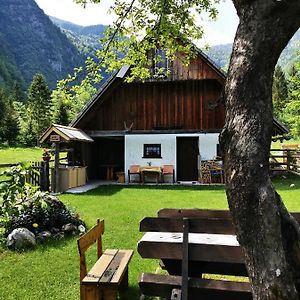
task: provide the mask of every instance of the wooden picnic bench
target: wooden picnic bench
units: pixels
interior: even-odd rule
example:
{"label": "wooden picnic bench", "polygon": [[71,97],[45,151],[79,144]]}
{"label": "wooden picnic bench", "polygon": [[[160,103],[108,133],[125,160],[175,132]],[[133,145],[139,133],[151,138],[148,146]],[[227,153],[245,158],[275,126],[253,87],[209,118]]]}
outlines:
{"label": "wooden picnic bench", "polygon": [[[83,300],[116,300],[118,290],[123,291],[127,289],[128,285],[128,264],[133,254],[133,250],[128,250],[108,249],[103,252],[102,249],[102,236],[104,233],[104,221],[97,220],[97,224],[85,234],[78,239],[78,246],[80,257],[80,299]],[[97,242],[97,260],[93,267],[87,273],[86,259],[85,254],[86,250],[96,242]]]}
{"label": "wooden picnic bench", "polygon": [[[219,210],[184,209],[163,209],[158,212],[158,218],[144,218],[140,223],[140,231],[146,232],[138,245],[138,252],[144,258],[151,258],[160,259],[162,267],[167,271],[169,275],[142,273],[139,280],[139,285],[143,295],[163,297],[167,299],[179,299],[183,300],[190,299],[212,300],[216,299],[231,300],[243,300],[252,299],[251,289],[248,282],[216,280],[212,275],[206,275],[204,279],[201,274],[220,274],[225,275],[248,276],[244,262],[243,255],[235,236],[235,229],[232,223],[232,219],[229,211]],[[296,220],[300,221],[300,213],[292,213]]]}
{"label": "wooden picnic bench", "polygon": [[234,299],[245,300],[252,299],[251,289],[248,282],[227,281],[221,280],[202,278],[202,274],[210,273],[214,274],[247,276],[247,272],[245,267],[241,250],[234,234],[234,229],[229,212],[222,211],[162,209],[158,213],[158,218],[144,218],[140,223],[140,231],[146,232],[138,245],[138,252],[144,258],[151,258],[160,259],[163,267],[169,274],[165,275],[145,273],[140,275],[139,285],[143,295],[163,297],[167,299],[199,299],[204,300],[223,299],[230,300]]}

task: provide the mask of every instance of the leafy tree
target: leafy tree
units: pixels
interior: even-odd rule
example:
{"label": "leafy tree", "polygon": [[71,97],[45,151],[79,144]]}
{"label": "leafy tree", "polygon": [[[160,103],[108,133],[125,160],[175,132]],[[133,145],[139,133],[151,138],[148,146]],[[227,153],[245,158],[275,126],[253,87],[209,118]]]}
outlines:
{"label": "leafy tree", "polygon": [[48,87],[45,79],[42,74],[36,74],[33,79],[31,84],[28,90],[28,112],[31,116],[30,122],[32,122],[32,131],[35,136],[37,140],[42,133],[50,126],[51,122],[51,92]]}
{"label": "leafy tree", "polygon": [[286,105],[288,101],[288,87],[286,78],[284,73],[280,65],[277,65],[275,69],[273,80],[272,92],[273,108],[273,112],[274,116],[282,120],[283,118],[282,114]]}
{"label": "leafy tree", "polygon": [[81,85],[74,85],[67,89],[64,88],[64,81],[59,81],[56,90],[52,92],[53,112],[53,119],[52,117],[53,122],[64,125],[68,125],[76,116],[80,112],[84,106],[91,98],[96,92],[96,90],[87,80]]}
{"label": "leafy tree", "polygon": [[[300,0],[281,1],[267,0],[232,0],[240,20],[234,42],[224,94],[226,105],[226,122],[220,138],[225,167],[227,199],[236,229],[237,237],[243,251],[253,293],[254,299],[299,299],[300,259],[300,227],[289,214],[280,197],[274,189],[269,176],[269,151],[271,142],[273,118],[272,111],[272,80],[275,67],[281,53],[300,26]],[[214,1],[200,0],[154,0],[139,0],[125,1],[115,1],[114,11],[119,18],[107,33],[104,45],[97,53],[99,61],[89,60],[87,65],[88,77],[93,77],[98,81],[100,72],[99,66],[108,67],[109,72],[125,63],[133,66],[130,81],[136,77],[145,78],[150,76],[148,68],[151,59],[146,54],[158,46],[166,50],[168,58],[172,59],[177,51],[183,52],[187,58],[192,56],[192,46],[186,41],[200,38],[203,30],[195,24],[194,13],[208,11],[210,15],[215,16]],[[77,3],[100,2],[100,0],[76,0]],[[124,51],[124,57],[118,60],[120,51]]]}

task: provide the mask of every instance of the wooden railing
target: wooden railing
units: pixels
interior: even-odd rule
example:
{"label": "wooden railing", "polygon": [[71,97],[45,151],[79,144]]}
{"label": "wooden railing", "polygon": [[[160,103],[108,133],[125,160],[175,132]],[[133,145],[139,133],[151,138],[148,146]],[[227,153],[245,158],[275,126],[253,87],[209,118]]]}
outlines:
{"label": "wooden railing", "polygon": [[[38,161],[34,162],[30,162],[32,166],[32,170],[30,171],[26,177],[26,182],[34,186],[39,186],[42,192],[43,191],[49,191],[50,187],[50,182],[49,171],[50,167],[49,166],[49,162],[39,161],[41,162]],[[0,164],[0,169],[5,168],[16,166],[21,163],[9,163],[5,164]],[[6,181],[4,180],[6,179],[3,180],[2,181],[0,177],[0,182]]]}
{"label": "wooden railing", "polygon": [[279,171],[286,171],[295,173],[300,175],[300,150],[296,149],[271,149],[270,152],[270,169],[272,172]]}

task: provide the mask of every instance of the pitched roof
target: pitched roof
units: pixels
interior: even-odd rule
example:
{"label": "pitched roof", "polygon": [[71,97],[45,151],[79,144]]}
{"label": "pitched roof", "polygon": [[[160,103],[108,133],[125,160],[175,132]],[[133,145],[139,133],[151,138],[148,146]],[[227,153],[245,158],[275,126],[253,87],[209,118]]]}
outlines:
{"label": "pitched roof", "polygon": [[40,143],[44,143],[48,138],[49,140],[51,135],[55,134],[60,136],[64,142],[76,141],[87,142],[93,142],[93,139],[89,137],[86,133],[79,129],[72,127],[65,126],[56,124],[53,124],[52,126],[48,128],[44,134],[39,139]]}
{"label": "pitched roof", "polygon": [[[118,71],[113,74],[102,86],[98,91],[92,98],[84,107],[74,120],[70,124],[70,126],[75,127],[80,121],[84,116],[93,106],[110,88],[116,81],[122,81],[130,69],[130,66],[125,65]],[[199,56],[201,56],[211,68],[217,72],[225,81],[228,74],[224,70],[215,63],[211,58],[195,45],[193,44]],[[274,131],[273,135],[281,135],[289,133],[289,129],[282,123],[277,119],[273,116],[273,123]]]}
{"label": "pitched roof", "polygon": [[121,80],[125,77],[127,73],[130,68],[130,66],[123,66],[119,71],[114,73],[101,87],[97,92],[91,99],[83,108],[79,114],[77,116],[70,124],[71,127],[75,127],[82,118],[91,108],[97,100],[103,96],[109,89],[112,85],[114,83]]}

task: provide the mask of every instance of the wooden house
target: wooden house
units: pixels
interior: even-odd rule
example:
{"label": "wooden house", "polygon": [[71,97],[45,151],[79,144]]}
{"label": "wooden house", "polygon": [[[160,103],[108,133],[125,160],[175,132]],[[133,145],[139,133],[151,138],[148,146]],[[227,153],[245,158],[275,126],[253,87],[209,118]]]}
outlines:
{"label": "wooden house", "polygon": [[110,78],[102,88],[84,108],[71,125],[82,130],[95,141],[89,144],[82,144],[76,151],[80,153],[81,159],[88,168],[89,179],[112,179],[114,171],[124,171],[126,175],[130,165],[144,165],[161,166],[165,164],[172,164],[175,168],[175,176],[177,181],[197,181],[199,177],[199,161],[212,159],[219,155],[218,138],[224,123],[225,115],[224,106],[221,100],[226,74],[213,63],[204,53],[199,50],[197,57],[193,59],[188,67],[184,66],[180,54],[174,62],[168,62],[165,57],[163,64],[170,72],[169,76],[157,79],[152,78],[144,82],[138,81],[128,83],[124,80],[130,72],[130,66],[125,66]]}

